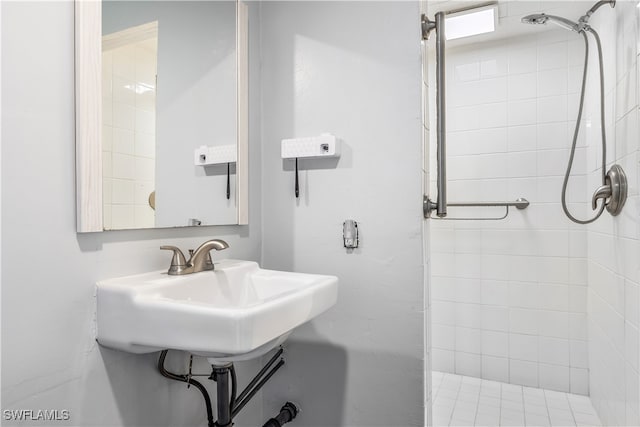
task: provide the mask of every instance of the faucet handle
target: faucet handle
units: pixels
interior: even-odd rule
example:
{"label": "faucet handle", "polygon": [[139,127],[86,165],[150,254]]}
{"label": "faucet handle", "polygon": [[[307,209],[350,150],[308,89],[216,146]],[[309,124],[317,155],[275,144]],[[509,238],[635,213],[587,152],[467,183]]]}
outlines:
{"label": "faucet handle", "polygon": [[169,245],[165,245],[160,247],[161,250],[173,250],[173,255],[168,273],[170,275],[174,275],[178,274],[187,267],[187,262],[182,251],[178,247]]}
{"label": "faucet handle", "polygon": [[594,193],[592,197],[592,209],[595,210],[597,209],[597,199],[603,199],[603,204],[607,204],[607,199],[612,196],[612,188],[610,184],[607,179],[607,184],[599,187]]}

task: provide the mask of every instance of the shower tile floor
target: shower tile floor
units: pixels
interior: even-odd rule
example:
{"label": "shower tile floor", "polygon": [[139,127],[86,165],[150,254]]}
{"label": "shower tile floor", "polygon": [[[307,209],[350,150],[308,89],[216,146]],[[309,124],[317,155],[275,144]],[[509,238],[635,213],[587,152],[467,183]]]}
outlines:
{"label": "shower tile floor", "polygon": [[432,376],[433,418],[433,426],[598,426],[602,425],[588,397],[579,395],[522,386],[433,371]]}

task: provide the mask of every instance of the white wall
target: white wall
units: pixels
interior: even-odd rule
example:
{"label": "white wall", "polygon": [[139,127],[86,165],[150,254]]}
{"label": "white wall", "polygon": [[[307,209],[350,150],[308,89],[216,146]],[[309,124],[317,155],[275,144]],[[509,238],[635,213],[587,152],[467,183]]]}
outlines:
{"label": "white wall", "polygon": [[[536,387],[588,394],[586,295],[586,230],[565,219],[560,202],[560,194],[573,131],[580,78],[579,35],[563,30],[539,26],[529,34],[467,44],[448,49],[448,202],[515,200],[523,196],[532,203],[524,212],[512,208],[507,219],[500,221],[432,221],[433,369]],[[580,137],[568,193],[569,207],[581,217],[586,204],[585,154],[584,137]],[[505,209],[472,209],[450,208],[449,217],[501,216]],[[517,18],[540,7],[532,2],[528,11],[522,3],[516,11],[509,2],[505,7]],[[511,15],[502,15],[502,32],[509,28]]]}
{"label": "white wall", "polygon": [[[262,2],[263,170],[263,265],[268,268],[337,275],[340,281],[337,306],[294,332],[287,343],[287,364],[265,388],[264,414],[276,413],[284,399],[296,399],[304,411],[295,422],[298,426],[424,426],[423,401],[423,266],[421,228],[421,194],[420,39],[418,2]],[[316,135],[330,131],[345,142],[340,161],[300,161],[301,196],[297,201],[294,195],[294,176],[291,163],[280,159],[280,139],[291,137]],[[349,218],[358,220],[362,246],[351,253],[342,248],[342,221]]]}
{"label": "white wall", "polygon": [[[592,19],[592,25],[600,32],[604,51],[606,107],[606,126],[608,142],[607,159],[609,168],[614,162],[624,167],[629,183],[629,197],[621,214],[615,218],[606,213],[596,222],[588,227],[588,282],[589,354],[591,399],[605,425],[640,425],[639,368],[639,354],[640,256],[639,232],[640,228],[639,168],[638,83],[639,10],[637,1],[619,1],[614,10],[604,6]],[[592,71],[587,90],[592,94],[588,99],[585,122],[591,124],[587,128],[587,166],[590,190],[601,185],[598,169],[600,162],[600,130],[599,87],[596,56],[592,54]]]}
{"label": "white wall", "polygon": [[[225,239],[231,248],[218,256],[260,260],[261,206],[259,123],[255,119],[260,100],[257,68],[252,71],[250,150],[250,226],[113,232],[77,235],[75,231],[74,128],[74,3],[69,2],[2,2],[2,221],[2,384],[3,409],[70,409],[69,425],[136,426],[206,425],[204,403],[198,392],[162,377],[156,371],[157,354],[142,356],[126,354],[101,347],[94,341],[94,283],[101,279],[168,267],[169,255],[158,248],[162,244],[174,244],[186,249],[213,237]],[[240,425],[254,426],[262,422],[260,397],[249,404],[238,421]],[[243,385],[258,367],[257,362],[239,366]],[[170,364],[175,371],[186,369],[186,360],[183,355],[174,355]],[[258,32],[257,11],[251,10],[252,25]],[[253,33],[252,48],[256,49],[257,33]],[[213,396],[216,388],[208,384]]]}
{"label": "white wall", "polygon": [[[73,3],[2,3],[2,138],[4,142],[2,161],[2,217],[5,225],[2,243],[2,409],[71,409],[71,425],[205,425],[203,403],[199,394],[156,374],[156,354],[145,356],[130,355],[99,347],[93,339],[94,283],[99,279],[167,267],[168,255],[157,248],[165,243],[191,248],[207,238],[221,237],[231,244],[222,256],[258,260],[266,267],[337,275],[340,279],[339,305],[294,333],[287,344],[287,363],[265,388],[264,400],[258,396],[244,411],[237,424],[255,426],[276,413],[285,400],[299,401],[304,411],[296,421],[298,426],[423,426],[424,301],[421,202],[420,40],[417,2],[264,2],[259,26],[257,6],[251,8],[252,49],[261,41],[263,71],[255,60],[251,61],[250,198],[250,226],[126,231],[79,235],[75,232],[73,30]],[[345,141],[343,154],[339,162],[301,162],[301,199],[294,200],[292,166],[279,158],[279,141],[285,137],[316,134],[330,130]],[[347,254],[341,243],[342,221],[350,217],[360,222],[361,248]],[[257,362],[240,366],[241,383],[245,383]],[[185,368],[185,357],[177,354],[170,364],[175,371]],[[261,108],[263,122],[254,119]]]}

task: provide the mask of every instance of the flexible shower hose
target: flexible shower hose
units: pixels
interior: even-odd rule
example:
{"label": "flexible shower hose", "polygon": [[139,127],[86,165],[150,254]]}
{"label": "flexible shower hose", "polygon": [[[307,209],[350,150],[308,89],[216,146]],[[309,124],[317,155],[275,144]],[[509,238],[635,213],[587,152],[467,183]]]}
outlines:
{"label": "flexible shower hose", "polygon": [[593,222],[601,216],[605,208],[605,201],[604,198],[595,216],[586,220],[581,220],[574,217],[569,211],[566,200],[566,192],[575,154],[583,108],[586,85],[589,51],[589,44],[586,31],[591,32],[595,38],[598,50],[600,78],[600,99],[602,154],[601,175],[602,181],[602,185],[606,185],[606,136],[605,121],[604,98],[604,78],[602,49],[600,39],[596,31],[589,27],[585,30],[581,31],[585,44],[585,55],[583,75],[580,100],[577,119],[575,127],[569,161],[567,167],[562,188],[562,208],[569,219],[574,222],[580,224],[588,224]]}

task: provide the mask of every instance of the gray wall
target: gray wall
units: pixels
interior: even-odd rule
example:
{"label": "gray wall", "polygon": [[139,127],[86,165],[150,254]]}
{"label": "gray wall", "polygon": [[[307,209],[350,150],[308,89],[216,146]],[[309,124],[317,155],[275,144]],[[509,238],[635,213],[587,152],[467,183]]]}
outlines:
{"label": "gray wall", "polygon": [[[421,234],[421,77],[419,11],[417,2],[263,2],[261,15],[263,168],[263,266],[267,268],[336,275],[340,278],[338,305],[292,334],[287,343],[287,364],[264,391],[265,416],[274,413],[287,398],[299,402],[303,409],[296,426],[423,426],[423,328],[423,252]],[[341,160],[300,161],[301,199],[295,200],[293,166],[279,157],[281,138],[316,135],[330,131],[345,141]],[[349,254],[341,245],[342,221],[351,217],[360,223],[361,247]]]}
{"label": "gray wall", "polygon": [[[97,280],[168,267],[169,254],[158,249],[161,244],[174,244],[186,249],[214,236],[230,242],[230,249],[217,256],[255,260],[260,258],[260,149],[256,108],[252,109],[250,163],[250,226],[112,232],[78,235],[75,231],[74,129],[74,7],[70,2],[2,2],[2,229],[2,409],[70,409],[72,425],[133,426],[206,425],[204,404],[198,392],[161,377],[155,370],[157,355],[135,356],[99,347],[94,340],[94,285]],[[238,420],[240,425],[257,425],[261,418],[261,399],[257,397]],[[175,354],[169,362],[175,371],[185,369],[185,355]],[[257,368],[257,362],[239,365],[242,382]],[[258,82],[253,78],[252,105],[260,105]],[[251,18],[254,22],[258,15],[254,9]],[[256,47],[254,33],[252,49]],[[251,76],[259,75],[255,68]]]}
{"label": "gray wall", "polygon": [[215,146],[235,144],[237,139],[236,100],[236,66],[235,1],[108,1],[103,4],[103,35],[158,20],[158,71],[156,113],[156,227],[186,226],[188,218],[198,218],[205,224],[229,224],[237,222],[237,205],[235,197],[235,174],[231,177],[232,197],[228,201],[225,195],[227,178],[226,165],[194,166],[194,150],[202,145]]}

